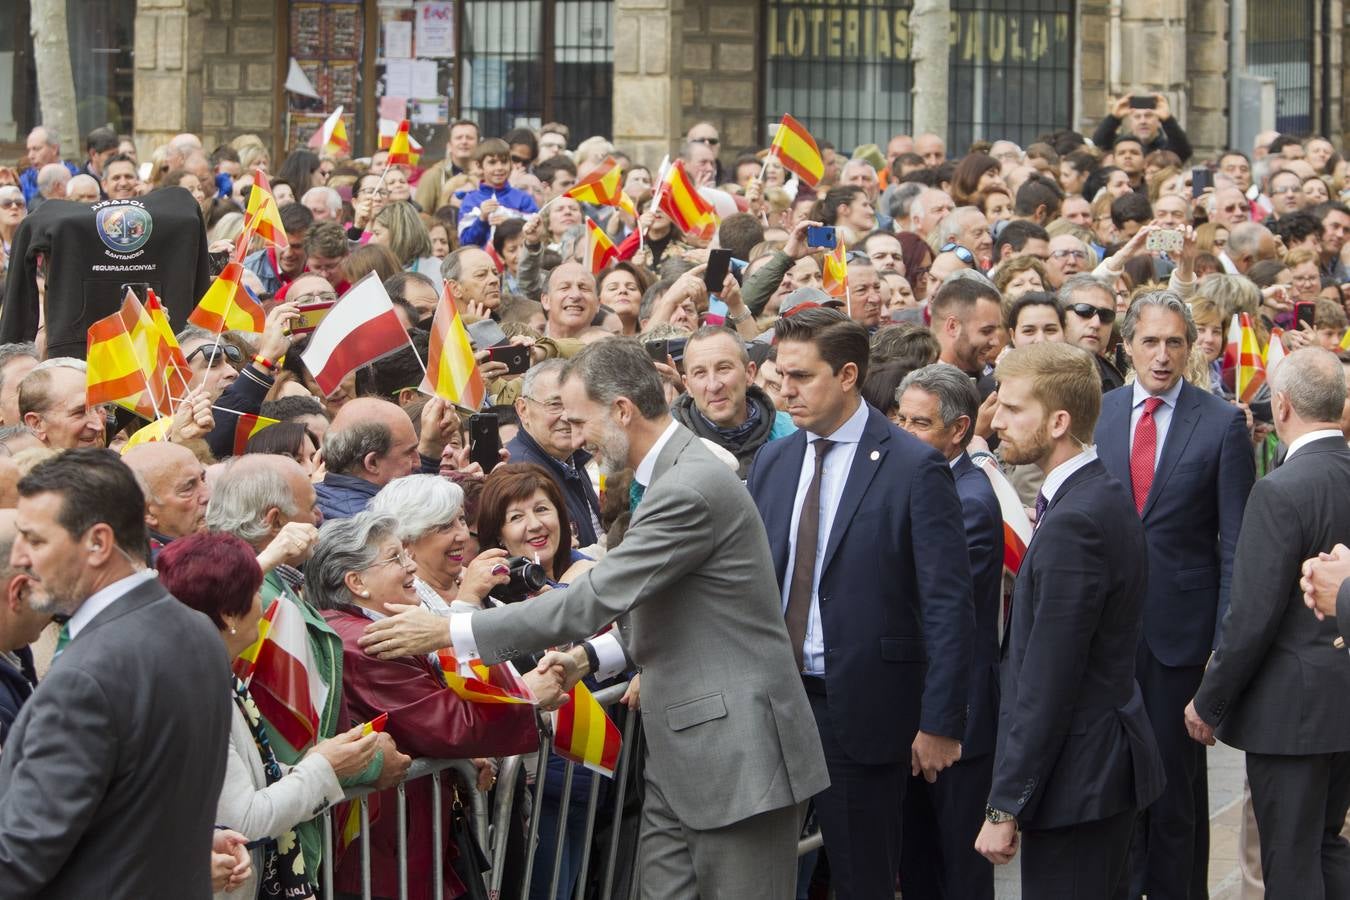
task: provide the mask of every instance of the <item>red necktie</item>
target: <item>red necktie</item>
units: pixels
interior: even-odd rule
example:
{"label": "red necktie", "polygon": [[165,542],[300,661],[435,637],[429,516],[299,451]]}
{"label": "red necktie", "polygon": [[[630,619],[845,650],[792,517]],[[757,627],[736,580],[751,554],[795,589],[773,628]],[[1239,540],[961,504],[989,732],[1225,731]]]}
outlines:
{"label": "red necktie", "polygon": [[1138,512],[1142,515],[1153,481],[1157,444],[1157,430],[1154,414],[1163,401],[1157,397],[1150,397],[1145,400],[1144,410],[1136,426],[1133,444],[1130,456],[1130,470],[1134,501]]}

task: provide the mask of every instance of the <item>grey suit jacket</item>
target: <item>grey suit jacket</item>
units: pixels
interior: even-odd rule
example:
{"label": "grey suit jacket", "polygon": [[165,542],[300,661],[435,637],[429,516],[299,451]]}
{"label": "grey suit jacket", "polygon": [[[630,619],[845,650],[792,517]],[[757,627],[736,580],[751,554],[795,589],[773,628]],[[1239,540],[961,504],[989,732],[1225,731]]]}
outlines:
{"label": "grey suit jacket", "polygon": [[733,472],[709,452],[691,433],[681,427],[658,455],[653,477],[621,545],[569,586],[522,603],[474,613],[472,628],[482,660],[492,664],[590,635],[627,614],[624,644],[632,660],[642,666],[643,721],[649,754],[647,771],[684,825],[700,830],[723,827],[757,814],[802,802],[829,785],[820,741],[791,652],[766,533],[752,500]]}
{"label": "grey suit jacket", "polygon": [[1342,438],[1319,439],[1302,447],[1274,472],[1257,481],[1248,500],[1236,549],[1231,600],[1221,627],[1221,637],[1194,701],[1198,715],[1215,728],[1218,739],[1239,749],[1262,754],[1305,755],[1350,751],[1350,716],[1345,716],[1345,698],[1350,695],[1350,657],[1333,646],[1338,633],[1337,620],[1320,621],[1305,607],[1299,584],[1302,562],[1347,540],[1350,528],[1350,451]]}
{"label": "grey suit jacket", "polygon": [[209,859],[218,797],[223,781],[230,724],[229,664],[222,639],[207,618],[177,601],[153,578],[133,588],[97,615],[65,649],[23,709],[0,756],[0,898],[80,898],[150,900],[211,897]]}

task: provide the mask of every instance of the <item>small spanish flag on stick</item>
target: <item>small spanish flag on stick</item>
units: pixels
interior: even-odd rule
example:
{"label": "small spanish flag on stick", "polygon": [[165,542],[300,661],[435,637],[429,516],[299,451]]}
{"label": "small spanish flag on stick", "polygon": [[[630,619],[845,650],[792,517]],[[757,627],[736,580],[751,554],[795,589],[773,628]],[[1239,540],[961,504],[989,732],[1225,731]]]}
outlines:
{"label": "small spanish flag on stick", "polygon": [[769,147],[770,154],[776,156],[785,168],[797,175],[807,186],[816,187],[823,176],[824,168],[822,156],[813,137],[802,124],[790,115],[785,113]]}
{"label": "small spanish flag on stick", "polygon": [[516,675],[509,665],[487,667],[477,660],[471,662],[469,669],[473,676],[463,675],[454,655],[448,648],[442,648],[437,654],[447,688],[466,701],[483,704],[533,704],[537,703],[525,683]]}
{"label": "small spanish flag on stick", "polygon": [[409,133],[410,123],[405,119],[400,122],[399,126],[390,143],[388,150],[387,165],[394,165],[417,166],[421,156],[413,150],[411,146]]}
{"label": "small spanish flag on stick", "polygon": [[217,334],[227,330],[235,330],[258,334],[264,330],[265,315],[261,307],[242,286],[242,266],[237,262],[230,262],[215,279],[206,293],[189,315],[187,322]]}
{"label": "small spanish flag on stick", "polygon": [[682,160],[676,160],[669,168],[659,190],[658,207],[668,215],[683,232],[710,238],[718,224],[718,218],[713,208],[700,194],[685,170]]}
{"label": "small spanish flag on stick", "polygon": [[598,702],[583,683],[578,683],[569,694],[571,700],[555,712],[553,748],[558,755],[612,778],[617,767],[622,743],[621,732],[606,715]]}
{"label": "small spanish flag on stick", "polygon": [[592,274],[598,274],[610,264],[618,260],[618,252],[613,243],[603,229],[593,220],[588,217],[586,219],[588,242],[587,256]]}
{"label": "small spanish flag on stick", "polygon": [[1222,364],[1225,381],[1231,385],[1239,402],[1249,402],[1254,398],[1266,379],[1266,371],[1256,334],[1249,313],[1234,314],[1231,321]]}
{"label": "small spanish flag on stick", "polygon": [[486,386],[477,364],[472,345],[456,306],[448,297],[443,297],[434,316],[429,343],[426,374],[419,390],[463,408],[475,411],[481,407],[486,393]]}

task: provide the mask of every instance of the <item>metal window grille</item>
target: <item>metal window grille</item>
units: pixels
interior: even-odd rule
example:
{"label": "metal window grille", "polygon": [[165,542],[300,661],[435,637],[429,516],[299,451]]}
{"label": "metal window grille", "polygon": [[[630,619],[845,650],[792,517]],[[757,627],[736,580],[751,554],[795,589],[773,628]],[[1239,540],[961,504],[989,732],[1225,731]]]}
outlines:
{"label": "metal window grille", "polygon": [[[891,135],[912,130],[911,0],[804,0],[766,0],[764,125],[775,123],[784,111],[803,120],[817,138],[847,150],[863,142],[884,145]],[[1073,0],[954,0],[950,74],[949,148],[958,155],[973,139],[1005,137],[1026,144],[1042,132],[1070,126],[1072,115]]]}
{"label": "metal window grille", "polygon": [[1273,79],[1276,84],[1276,131],[1293,134],[1307,134],[1313,130],[1313,85],[1315,8],[1312,0],[1249,0],[1247,8],[1247,69],[1251,74]]}

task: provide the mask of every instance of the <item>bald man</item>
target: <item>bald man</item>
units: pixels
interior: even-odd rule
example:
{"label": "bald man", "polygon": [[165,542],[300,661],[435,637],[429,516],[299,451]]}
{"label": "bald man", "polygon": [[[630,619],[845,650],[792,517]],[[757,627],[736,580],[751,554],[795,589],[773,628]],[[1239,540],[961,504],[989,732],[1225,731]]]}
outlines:
{"label": "bald man", "polygon": [[58,450],[106,446],[103,408],[88,406],[86,399],[86,366],[83,360],[62,357],[47,360],[36,367],[20,381],[18,404],[22,424],[27,425],[44,445]]}
{"label": "bald man", "polygon": [[559,265],[550,273],[545,291],[540,297],[546,316],[546,336],[553,338],[576,338],[591,325],[600,305],[596,291],[595,279],[587,267],[572,261],[568,261]]}
{"label": "bald man", "polygon": [[205,530],[207,506],[210,498],[210,491],[207,485],[205,468],[192,452],[180,444],[168,442],[152,442],[139,445],[124,454],[123,461],[138,477],[146,496],[145,520],[150,533],[152,555],[174,539]]}
{"label": "bald man", "polygon": [[66,199],[75,202],[90,204],[100,201],[100,183],[91,175],[83,173],[72,177],[66,185]]}
{"label": "bald man", "polygon": [[446,444],[459,426],[459,419],[453,408],[437,397],[428,402],[422,412],[420,437],[414,430],[410,418],[397,404],[373,397],[361,397],[344,404],[332,421],[323,441],[323,455],[327,470],[324,480],[315,487],[324,520],[348,518],[364,510],[369,501],[384,485],[397,478],[418,472],[439,473],[440,458]]}

